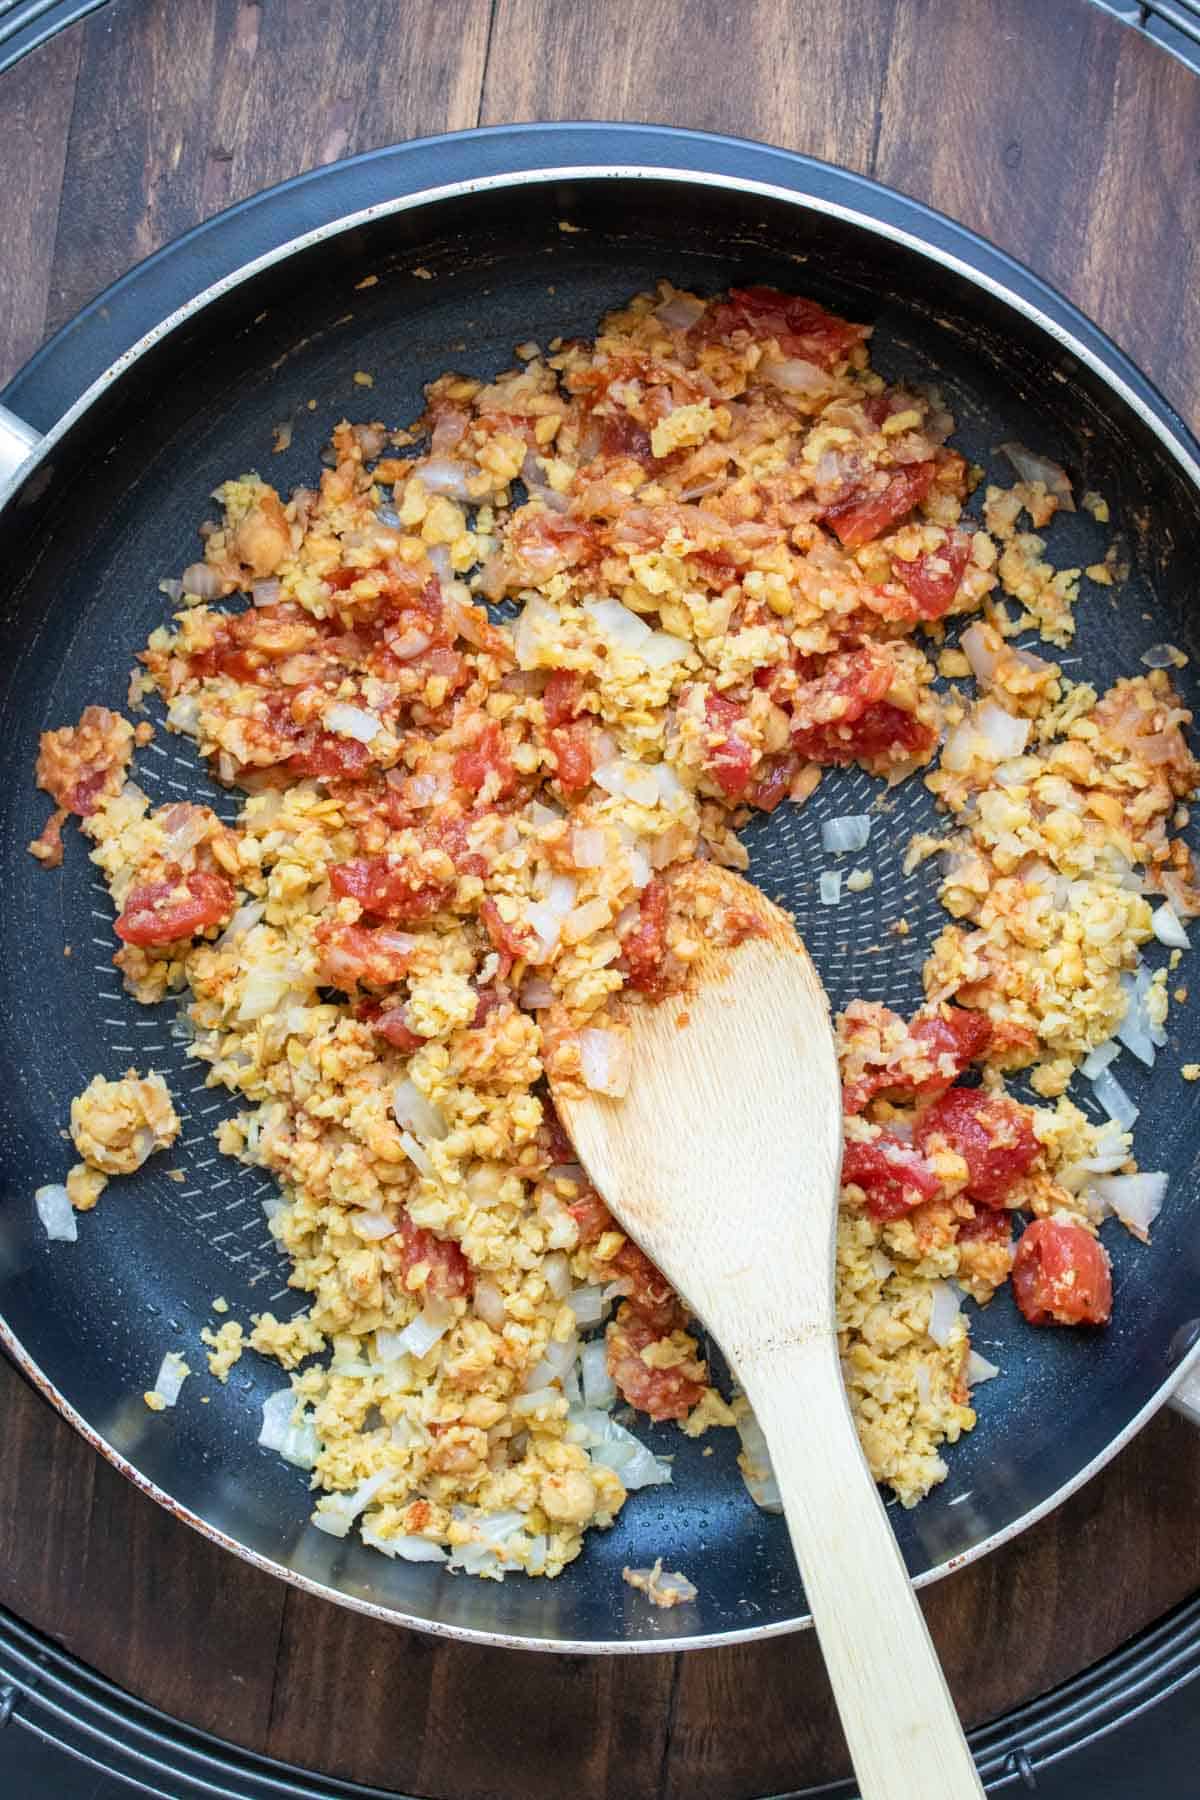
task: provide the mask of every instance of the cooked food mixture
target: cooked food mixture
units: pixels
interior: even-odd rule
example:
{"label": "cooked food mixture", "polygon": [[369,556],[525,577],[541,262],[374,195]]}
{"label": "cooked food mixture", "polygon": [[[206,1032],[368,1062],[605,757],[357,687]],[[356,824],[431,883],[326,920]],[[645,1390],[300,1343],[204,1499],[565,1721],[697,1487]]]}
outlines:
{"label": "cooked food mixture", "polygon": [[[769,288],[705,300],[664,285],[604,320],[596,340],[520,346],[520,365],[492,382],[450,373],[432,384],[417,428],[339,424],[318,486],[282,496],[255,473],[225,482],[200,560],[164,586],[176,609],[141,652],[128,703],[136,719],[150,694],[244,803],[233,826],[187,800],[153,809],[129,768],[150,730],[98,705],[42,741],[37,777],[59,809],[32,850],[53,867],[65,813],[77,814],[116,906],[117,966],[140,1002],[176,1002],[208,1079],[241,1101],[219,1132],[220,1149],[279,1178],[270,1224],[307,1309],[206,1330],[210,1369],[223,1379],[245,1348],[276,1359],[291,1378],[266,1406],[262,1442],[312,1473],[316,1526],[396,1555],[486,1575],[558,1573],[636,1488],[671,1476],[629,1427],[639,1414],[698,1433],[738,1425],[746,1483],[760,1504],[777,1504],[761,1434],[739,1394],[717,1391],[682,1304],[592,1191],[549,1105],[546,1070],[619,1098],[629,1078],[623,1009],[677,991],[706,937],[735,941],[742,924],[676,878],[698,859],[745,867],[738,829],[755,812],[800,805],[841,767],[928,783],[945,810],[944,834],[913,843],[911,868],[936,853],[948,921],[925,964],[926,1002],[912,1018],[860,1001],[838,1019],[847,1136],[838,1271],[844,1374],[871,1470],[910,1506],[946,1475],[941,1449],[975,1424],[971,1385],[996,1371],[971,1351],[963,1293],[983,1305],[1007,1280],[1032,1326],[1103,1326],[1112,1305],[1109,1260],[1098,1231],[1110,1212],[1144,1237],[1166,1186],[1131,1160],[1132,1106],[1107,1066],[1120,1043],[1151,1061],[1168,1006],[1167,980],[1139,960],[1152,937],[1180,951],[1200,899],[1179,831],[1197,776],[1165,646],[1104,695],[1011,640],[1029,629],[1066,646],[1082,574],[1052,568],[1040,532],[1074,497],[1062,469],[1009,445],[1017,483],[981,493],[936,393],[886,384],[868,363],[868,329]],[[159,1077],[95,1080],[72,1110],[80,1207],[178,1129]],[[869,887],[870,814],[826,821],[826,849],[855,853],[848,889]],[[1111,1121],[1096,1126],[1065,1094],[1081,1065]],[[842,873],[824,871],[821,897],[836,900]],[[1019,1070],[1039,1104],[1005,1091]]]}

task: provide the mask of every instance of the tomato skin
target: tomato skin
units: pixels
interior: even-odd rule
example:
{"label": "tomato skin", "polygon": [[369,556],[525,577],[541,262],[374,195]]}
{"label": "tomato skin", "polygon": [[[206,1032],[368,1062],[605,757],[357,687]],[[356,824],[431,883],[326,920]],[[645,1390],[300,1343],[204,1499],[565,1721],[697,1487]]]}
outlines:
{"label": "tomato skin", "polygon": [[416,1226],[406,1213],[401,1213],[396,1234],[382,1241],[382,1249],[404,1277],[419,1263],[428,1263],[429,1271],[425,1284],[426,1291],[447,1298],[469,1295],[473,1290],[474,1276],[466,1257],[457,1242],[439,1238],[431,1231]]}
{"label": "tomato skin", "polygon": [[[970,543],[963,534],[955,533],[938,552],[922,555],[911,561],[893,559],[893,572],[909,591],[918,609],[918,617],[933,621],[943,616],[957,595],[970,554]],[[938,563],[945,564],[944,568],[934,567]]]}
{"label": "tomato skin", "polygon": [[656,876],[642,891],[639,903],[640,920],[622,941],[622,963],[627,973],[628,984],[642,993],[655,994],[664,992],[662,966],[666,951],[666,928],[668,912],[668,892],[666,883]]}
{"label": "tomato skin", "polygon": [[235,889],[223,877],[201,871],[194,871],[185,877],[179,872],[176,877],[135,886],[127,894],[123,911],[114,924],[116,933],[125,943],[141,947],[157,946],[189,938],[206,927],[220,923],[230,917],[236,902]]}
{"label": "tomato skin", "polygon": [[453,894],[454,884],[427,880],[407,867],[403,861],[384,856],[354,859],[331,867],[329,873],[331,887],[338,896],[354,898],[369,915],[394,923],[415,924],[426,921],[446,905]]}
{"label": "tomato skin", "polygon": [[1056,1219],[1036,1219],[1027,1227],[1018,1244],[1012,1271],[1012,1282],[1017,1305],[1028,1322],[1035,1325],[1103,1325],[1110,1319],[1112,1302],[1111,1264],[1105,1248],[1080,1225]]}
{"label": "tomato skin", "polygon": [[853,494],[825,509],[824,520],[846,548],[854,549],[872,541],[905,516],[928,492],[936,472],[936,462],[931,460],[905,465],[892,476],[881,492],[869,495]]}
{"label": "tomato skin", "polygon": [[919,1204],[940,1193],[940,1182],[924,1158],[909,1145],[886,1131],[872,1142],[849,1141],[845,1144],[842,1165],[842,1182],[858,1185],[865,1193],[867,1210],[877,1219],[892,1220],[903,1217]]}
{"label": "tomato skin", "polygon": [[1032,1169],[1042,1149],[1033,1131],[1031,1111],[1004,1095],[990,1095],[979,1089],[953,1086],[921,1114],[914,1128],[914,1141],[924,1151],[937,1136],[965,1160],[968,1170],[967,1193],[971,1199],[986,1206],[1004,1207],[1014,1186]]}
{"label": "tomato skin", "polygon": [[754,756],[751,748],[738,733],[737,726],[745,720],[744,708],[720,694],[711,693],[706,697],[705,708],[709,729],[714,735],[720,733],[724,741],[706,750],[706,767],[728,799],[736,799],[744,794],[749,783]]}

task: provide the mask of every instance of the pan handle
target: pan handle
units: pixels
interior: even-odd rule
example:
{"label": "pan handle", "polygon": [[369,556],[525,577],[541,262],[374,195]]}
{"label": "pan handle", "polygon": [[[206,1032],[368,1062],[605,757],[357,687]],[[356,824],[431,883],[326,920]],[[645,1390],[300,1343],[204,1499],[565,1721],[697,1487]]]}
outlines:
{"label": "pan handle", "polygon": [[0,404],[0,489],[4,488],[35,450],[41,441],[41,434],[4,406]]}
{"label": "pan handle", "polygon": [[1196,1428],[1200,1428],[1200,1361],[1194,1363],[1175,1388],[1168,1401],[1169,1407]]}

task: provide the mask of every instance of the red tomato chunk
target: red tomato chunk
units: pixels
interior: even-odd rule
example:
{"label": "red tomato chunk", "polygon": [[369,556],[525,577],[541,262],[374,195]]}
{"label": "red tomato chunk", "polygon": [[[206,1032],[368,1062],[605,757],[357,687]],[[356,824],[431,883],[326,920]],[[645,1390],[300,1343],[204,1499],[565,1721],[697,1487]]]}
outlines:
{"label": "red tomato chunk", "polygon": [[917,606],[919,618],[931,620],[939,618],[946,612],[956,596],[965,571],[970,549],[969,541],[961,534],[956,533],[939,551],[920,556],[912,561],[894,560],[893,569],[897,577],[907,588]]}
{"label": "red tomato chunk", "polygon": [[710,736],[718,740],[707,749],[706,763],[715,780],[729,799],[739,798],[746,790],[753,761],[753,751],[736,729],[744,720],[744,708],[721,695],[710,692],[705,703]]}
{"label": "red tomato chunk", "polygon": [[872,1142],[847,1142],[844,1149],[842,1169],[842,1184],[852,1183],[863,1190],[868,1211],[877,1219],[890,1220],[902,1217],[923,1202],[936,1196],[941,1191],[938,1179],[924,1157],[890,1133],[885,1132]]}
{"label": "red tomato chunk", "polygon": [[1027,1321],[1036,1325],[1105,1324],[1110,1319],[1112,1300],[1111,1264],[1105,1248],[1080,1225],[1055,1219],[1037,1219],[1027,1228],[1018,1244],[1011,1277],[1017,1304]]}
{"label": "red tomato chunk", "polygon": [[640,921],[622,942],[622,957],[630,985],[643,993],[653,994],[662,990],[662,966],[666,951],[666,927],[668,912],[668,892],[665,882],[656,876],[643,891],[639,903]]}
{"label": "red tomato chunk", "polygon": [[928,492],[936,471],[936,462],[930,460],[905,466],[895,473],[880,492],[868,495],[858,493],[836,502],[825,511],[824,519],[846,548],[853,549],[872,541],[902,519]]}
{"label": "red tomato chunk", "polygon": [[1015,1185],[1029,1172],[1040,1155],[1040,1146],[1032,1128],[1031,1110],[1002,1095],[989,1095],[979,1089],[952,1087],[923,1113],[915,1125],[914,1138],[919,1148],[926,1151],[939,1138],[968,1164],[967,1194],[985,1206],[1003,1207]]}
{"label": "red tomato chunk", "polygon": [[384,856],[356,859],[332,866],[329,872],[332,889],[338,896],[354,898],[371,915],[396,923],[413,924],[425,921],[444,908],[453,894],[454,884],[427,880],[402,861]]}
{"label": "red tomato chunk", "polygon": [[231,884],[222,877],[201,871],[195,871],[188,875],[134,886],[127,895],[124,909],[115,923],[115,932],[125,943],[142,947],[157,946],[188,938],[207,927],[221,923],[231,916],[237,896]]}
{"label": "red tomato chunk", "polygon": [[811,299],[786,294],[765,285],[746,288],[730,288],[728,301],[714,304],[693,329],[698,337],[705,341],[727,338],[736,330],[745,330],[759,340],[775,338],[784,356],[800,358],[829,369],[848,354],[849,350],[867,336],[866,329],[829,312]]}
{"label": "red tomato chunk", "polygon": [[473,1272],[458,1243],[438,1238],[432,1231],[416,1226],[406,1214],[402,1214],[395,1236],[383,1240],[383,1248],[404,1277],[421,1264],[429,1266],[425,1284],[428,1292],[447,1298],[469,1295],[473,1287]]}

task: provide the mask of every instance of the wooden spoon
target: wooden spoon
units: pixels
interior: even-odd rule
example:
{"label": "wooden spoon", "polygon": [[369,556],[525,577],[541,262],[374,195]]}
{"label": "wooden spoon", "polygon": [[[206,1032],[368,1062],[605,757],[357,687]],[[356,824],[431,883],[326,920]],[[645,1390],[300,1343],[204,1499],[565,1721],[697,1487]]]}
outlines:
{"label": "wooden spoon", "polygon": [[631,1006],[632,1072],[626,1096],[616,1101],[553,1082],[555,1104],[583,1165],[618,1221],[651,1257],[717,1338],[767,1437],[792,1542],[864,1800],[955,1800],[983,1792],[948,1688],[851,1418],[838,1360],[834,1286],[835,1240],[842,1133],[841,1093],[827,1001],[805,949],[786,916],[738,876],[699,864],[679,877],[695,897],[718,881],[729,903],[754,916],[763,931],[735,947],[702,952],[687,992],[656,1005]]}

